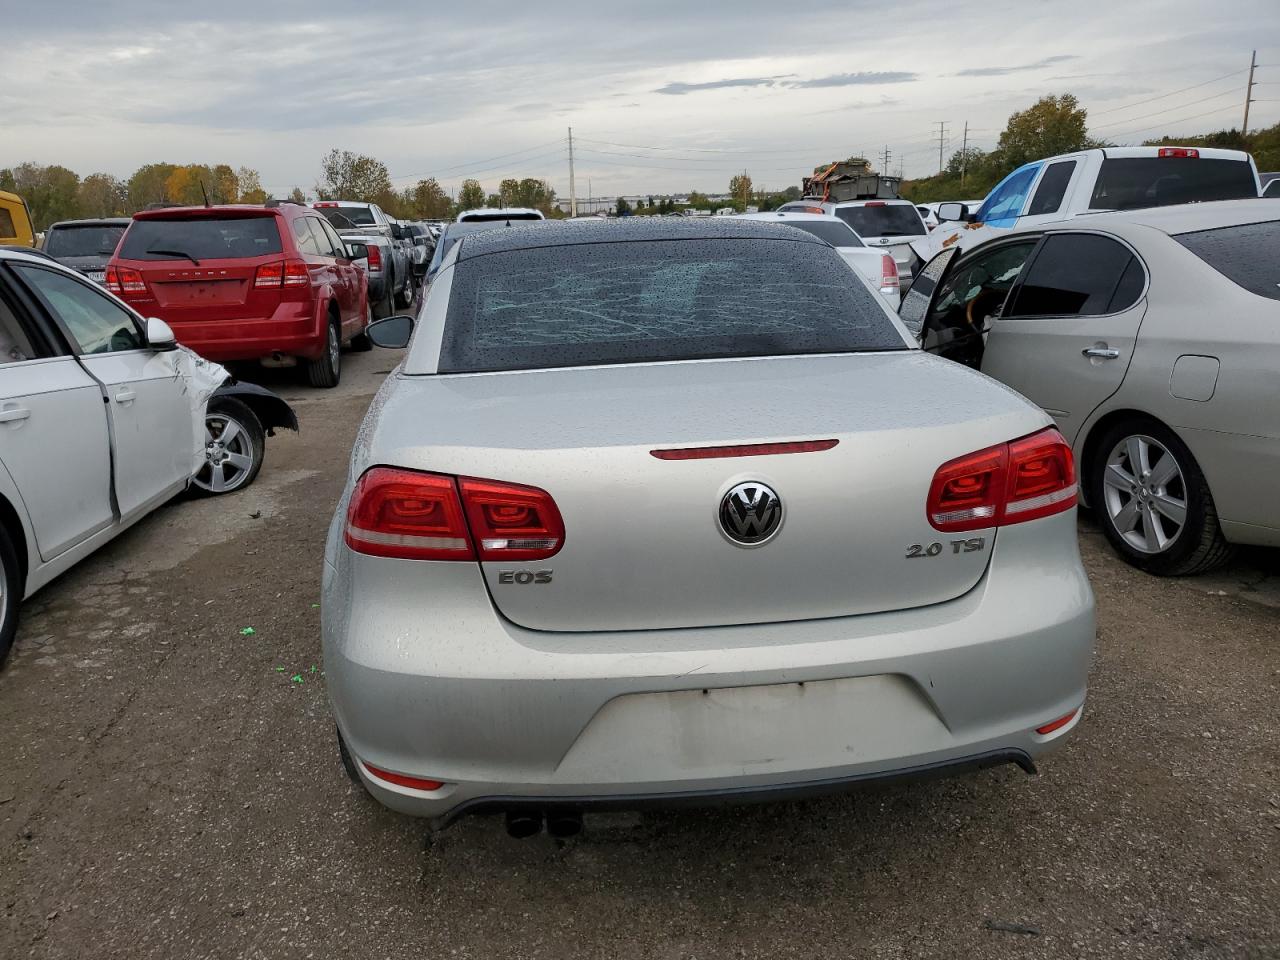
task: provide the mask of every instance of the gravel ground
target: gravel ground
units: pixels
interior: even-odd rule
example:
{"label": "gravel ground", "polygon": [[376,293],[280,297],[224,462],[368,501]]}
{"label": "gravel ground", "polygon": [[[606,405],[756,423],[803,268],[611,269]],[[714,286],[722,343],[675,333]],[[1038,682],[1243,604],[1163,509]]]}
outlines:
{"label": "gravel ground", "polygon": [[314,392],[280,377],[277,387],[296,402],[303,432],[274,438],[258,483],[237,497],[171,503],[27,603],[16,650],[0,680],[0,958],[659,957],[1280,957],[1280,551],[1258,551],[1213,577],[1175,581],[1147,578],[1116,560],[1087,520],[1080,522],[1085,559],[1099,596],[1100,634],[1085,719],[1070,742],[1032,779],[1011,768],[800,803],[589,818],[586,835],[568,842],[510,840],[497,819],[470,819],[433,839],[421,824],[384,811],[350,785],[339,766],[320,673],[317,606],[323,537],[360,417],[394,354],[348,355],[341,388]]}

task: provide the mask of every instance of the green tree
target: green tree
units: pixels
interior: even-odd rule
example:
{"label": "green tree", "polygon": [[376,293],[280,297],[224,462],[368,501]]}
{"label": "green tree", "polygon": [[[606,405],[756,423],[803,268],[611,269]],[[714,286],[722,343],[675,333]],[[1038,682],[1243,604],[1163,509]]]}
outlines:
{"label": "green tree", "polygon": [[243,166],[240,166],[237,171],[240,194],[238,202],[253,204],[261,204],[266,202],[268,195],[261,183],[260,176],[257,170]]}
{"label": "green tree", "polygon": [[630,205],[626,199],[622,197],[618,197],[616,203],[616,211],[618,216],[621,217],[630,215],[632,211]]}
{"label": "green tree", "polygon": [[688,196],[688,206],[692,208],[705,209],[709,208],[709,201],[707,196],[697,191],[691,191]]}
{"label": "green tree", "polygon": [[84,178],[79,185],[77,205],[78,215],[82,217],[105,217],[118,216],[126,212],[127,194],[125,185],[115,177],[106,173],[94,173]]}
{"label": "green tree", "polygon": [[491,208],[499,208],[504,205],[500,194],[496,193],[490,193],[486,198],[484,206]]}
{"label": "green tree", "polygon": [[289,199],[297,203],[306,203],[307,199],[303,190],[299,186],[294,186],[290,194]]}
{"label": "green tree", "polygon": [[448,195],[434,178],[422,179],[412,188],[413,196],[413,208],[415,213],[419,218],[430,219],[443,219],[449,217],[450,207],[450,201]]}
{"label": "green tree", "polygon": [[517,179],[509,178],[501,181],[498,192],[500,200],[499,206],[513,207],[520,205],[520,183]]}
{"label": "green tree", "polygon": [[482,186],[476,179],[467,179],[462,182],[458,195],[457,205],[459,212],[483,207],[485,203],[485,194]]}
{"label": "green tree", "polygon": [[151,204],[169,202],[165,190],[165,182],[176,166],[169,163],[151,163],[141,167],[132,174],[127,185],[127,203],[130,213],[142,210]]}
{"label": "green tree", "polygon": [[212,183],[207,185],[211,202],[219,204],[235,203],[239,199],[241,191],[240,179],[235,170],[229,164],[217,164],[212,169]]}
{"label": "green tree", "polygon": [[751,200],[753,184],[749,175],[744,171],[740,174],[735,175],[730,179],[729,192],[737,209],[742,212]]}
{"label": "green tree", "polygon": [[0,179],[8,189],[17,193],[25,199],[30,210],[34,228],[38,231],[46,229],[48,225],[59,220],[76,218],[78,214],[79,176],[72,171],[59,165],[47,166],[32,162],[26,162],[0,174]]}
{"label": "green tree", "polygon": [[378,197],[394,192],[387,167],[380,161],[370,156],[333,148],[322,160],[323,181],[316,185],[316,192],[321,199],[367,202],[377,202]]}
{"label": "green tree", "polygon": [[1032,106],[1010,116],[1006,127],[1000,136],[997,148],[1000,165],[1006,170],[1011,170],[1027,162],[1087,148],[1093,144],[1087,133],[1087,112],[1072,94],[1044,96]]}

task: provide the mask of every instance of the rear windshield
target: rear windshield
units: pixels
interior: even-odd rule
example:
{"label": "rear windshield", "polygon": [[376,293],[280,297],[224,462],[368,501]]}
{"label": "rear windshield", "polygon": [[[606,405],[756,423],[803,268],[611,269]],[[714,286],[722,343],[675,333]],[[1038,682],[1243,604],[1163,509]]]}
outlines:
{"label": "rear windshield", "polygon": [[828,223],[814,220],[778,220],[785,225],[798,229],[810,234],[835,247],[861,247],[865,246],[857,235],[847,224],[833,218]]}
{"label": "rear windshield", "polygon": [[59,227],[50,231],[44,245],[45,252],[54,257],[110,257],[114,252],[127,226],[126,224],[112,225],[76,226]]}
{"label": "rear windshield", "polygon": [[914,206],[907,204],[877,206],[837,207],[834,212],[836,216],[847,223],[861,237],[917,236],[926,234],[926,228]]}
{"label": "rear windshield", "polygon": [[282,247],[275,217],[254,216],[210,219],[166,220],[135,220],[127,231],[119,252],[120,257],[133,260],[218,259],[250,258],[282,252]]}
{"label": "rear windshield", "polygon": [[831,248],[798,241],[746,239],[605,242],[494,253],[461,261],[455,266],[438,370],[443,373],[523,369],[710,358],[907,349],[881,302],[864,284],[851,282],[846,264]]}
{"label": "rear windshield", "polygon": [[1090,209],[1125,210],[1193,202],[1258,197],[1258,188],[1251,165],[1242,160],[1170,157],[1143,157],[1139,158],[1109,158],[1103,161],[1090,203]]}
{"label": "rear windshield", "polygon": [[[315,208],[321,213],[327,217],[334,226],[348,228],[352,225],[361,226],[367,226],[376,225],[377,221],[370,207],[350,205],[339,205]],[[338,218],[343,218],[341,222]]]}
{"label": "rear windshield", "polygon": [[1173,238],[1229,279],[1252,293],[1280,301],[1280,258],[1276,255],[1280,247],[1280,220],[1226,227],[1183,234]]}

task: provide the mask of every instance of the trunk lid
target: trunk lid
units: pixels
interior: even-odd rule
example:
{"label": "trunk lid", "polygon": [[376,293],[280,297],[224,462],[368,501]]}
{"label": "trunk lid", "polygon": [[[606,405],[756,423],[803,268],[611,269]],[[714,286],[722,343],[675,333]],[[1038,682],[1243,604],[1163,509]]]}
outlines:
{"label": "trunk lid", "polygon": [[[951,599],[972,589],[986,569],[994,530],[947,536],[934,530],[924,516],[928,489],[937,466],[954,457],[1034,431],[1049,423],[1046,415],[998,384],[957,365],[912,350],[892,353],[657,364],[457,376],[398,377],[375,402],[373,421],[357,451],[356,470],[378,463],[534,485],[550,492],[564,517],[565,542],[558,554],[541,563],[482,563],[494,603],[504,616],[523,627],[554,631],[636,630],[800,620],[919,607]],[[743,484],[767,484],[781,499],[781,525],[771,539],[753,548],[734,545],[719,514],[726,493]],[[653,450],[802,440],[838,440],[822,452],[711,459],[663,460]],[[954,550],[950,541],[980,539],[982,549]],[[511,577],[522,570],[552,571],[547,577]],[[923,545],[923,558],[906,558],[915,544]]]}

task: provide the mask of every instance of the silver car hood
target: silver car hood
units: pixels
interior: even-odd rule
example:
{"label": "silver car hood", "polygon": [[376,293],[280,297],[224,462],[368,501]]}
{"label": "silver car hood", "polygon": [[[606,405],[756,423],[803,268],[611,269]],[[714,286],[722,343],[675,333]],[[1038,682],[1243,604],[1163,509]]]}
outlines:
{"label": "silver car hood", "polygon": [[[378,464],[525,483],[550,491],[565,518],[565,544],[557,555],[532,567],[552,571],[551,582],[528,587],[502,583],[497,574],[529,564],[484,563],[494,604],[510,619],[532,629],[579,631],[658,628],[807,619],[921,606],[953,598],[973,588],[986,568],[993,530],[973,531],[963,539],[985,538],[985,549],[957,550],[925,520],[926,497],[935,469],[949,459],[1046,427],[1049,417],[1008,388],[962,367],[912,349],[889,353],[707,361],[450,376],[390,377],[371,408],[353,454],[353,477]],[[770,542],[750,550],[735,545],[719,530],[719,502],[734,484],[751,480],[767,482],[785,503],[783,526]],[[681,461],[657,460],[654,449],[835,438],[839,445],[823,452]],[[907,559],[912,544],[944,544],[931,558]],[[427,577],[433,563],[418,563]]]}

